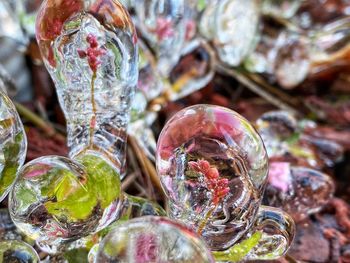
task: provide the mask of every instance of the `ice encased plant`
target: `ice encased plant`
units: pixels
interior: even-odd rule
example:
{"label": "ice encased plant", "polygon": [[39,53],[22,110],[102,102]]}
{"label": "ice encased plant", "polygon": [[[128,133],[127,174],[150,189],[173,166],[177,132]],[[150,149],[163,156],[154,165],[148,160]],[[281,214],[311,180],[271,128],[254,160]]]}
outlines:
{"label": "ice encased plant", "polygon": [[138,75],[137,40],[135,29],[127,12],[118,1],[111,0],[107,1],[96,0],[86,1],[81,0],[73,1],[46,0],[43,4],[37,19],[37,40],[47,68],[55,83],[60,103],[67,121],[68,143],[70,150],[70,157],[88,149],[97,150],[104,153],[119,168],[123,166],[125,149],[126,129],[129,119],[129,110],[130,102],[137,84]]}
{"label": "ice encased plant", "polygon": [[206,105],[196,105],[178,112],[165,126],[158,140],[157,155],[157,168],[162,185],[168,198],[169,216],[184,222],[191,227],[205,239],[209,247],[213,250],[223,250],[232,246],[251,228],[257,213],[267,177],[267,168],[268,162],[266,152],[263,143],[254,129],[243,117],[232,111],[218,106]]}
{"label": "ice encased plant", "polygon": [[137,37],[129,15],[121,4],[114,0],[95,0],[91,1],[75,0],[45,0],[42,5],[37,18],[36,27],[37,40],[46,66],[55,83],[60,103],[67,122],[67,135],[70,159],[58,156],[46,156],[33,160],[22,168],[11,192],[9,208],[13,220],[17,227],[28,236],[36,240],[41,249],[50,253],[59,252],[67,242],[73,241],[105,228],[119,217],[122,204],[122,194],[120,186],[120,177],[124,169],[126,140],[126,131],[129,120],[129,107],[137,82]]}

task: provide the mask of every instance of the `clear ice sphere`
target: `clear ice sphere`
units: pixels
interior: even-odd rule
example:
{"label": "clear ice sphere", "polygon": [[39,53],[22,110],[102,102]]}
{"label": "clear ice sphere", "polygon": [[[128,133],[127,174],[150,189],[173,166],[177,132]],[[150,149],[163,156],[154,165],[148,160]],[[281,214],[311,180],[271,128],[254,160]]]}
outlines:
{"label": "clear ice sphere", "polygon": [[215,70],[214,71],[215,63],[215,53],[207,42],[202,39],[194,39],[186,45],[182,52],[178,63],[172,70],[169,77],[171,84],[172,82],[171,88],[167,94],[173,102],[174,101],[180,99],[206,86],[211,81],[214,76]]}
{"label": "clear ice sphere", "polygon": [[5,198],[14,182],[18,171],[25,161],[27,146],[27,141],[23,126],[19,116],[14,105],[8,97],[7,95],[0,91],[0,147],[1,145],[0,154],[0,203]]}
{"label": "clear ice sphere", "polygon": [[246,233],[251,227],[258,210],[267,177],[268,163],[267,155],[261,138],[248,121],[235,112],[218,106],[204,105],[197,105],[187,108],[177,113],[167,122],[162,131],[157,144],[157,169],[163,187],[168,199],[169,211],[169,216],[178,219],[199,233],[213,250],[221,250],[230,247]]}
{"label": "clear ice sphere", "polygon": [[310,168],[292,166],[288,163],[284,162],[271,162],[269,169],[269,174],[268,185],[265,192],[265,203],[271,206],[278,207],[282,209],[293,217],[296,222],[300,221],[304,219],[308,216],[319,211],[333,196],[335,189],[334,183],[331,177],[326,174]]}
{"label": "clear ice sphere", "polygon": [[25,35],[21,27],[20,21],[18,16],[16,14],[10,3],[12,1],[6,1],[4,0],[0,2],[0,38],[9,38],[13,40],[18,49],[23,49],[27,46],[29,42],[29,38]]}
{"label": "clear ice sphere", "polygon": [[286,111],[271,111],[273,112],[268,112],[262,115],[256,122],[259,133],[263,140],[268,154],[270,158],[276,156],[281,156],[289,150],[289,146],[286,140],[294,135],[298,130],[298,124],[296,119],[293,115]]}
{"label": "clear ice sphere", "polygon": [[219,57],[222,62],[230,66],[238,66],[243,60],[252,50],[255,46],[256,39],[260,17],[258,4],[256,0],[247,0],[243,1],[239,0],[221,0],[219,1],[211,1],[205,9],[200,21],[199,27],[200,33],[208,39],[212,41],[218,52]]}
{"label": "clear ice sphere", "polygon": [[186,33],[185,5],[183,0],[134,0],[133,3],[135,11],[135,24],[140,30],[141,34],[150,44],[150,45],[154,50],[158,59],[158,69],[163,77],[167,77],[171,69],[177,62],[180,56],[181,50],[184,44]]}
{"label": "clear ice sphere", "polygon": [[43,250],[52,253],[59,252],[60,248],[66,243],[80,238],[102,229],[118,218],[121,202],[121,195],[119,174],[108,161],[100,156],[93,154],[81,156],[75,160],[57,156],[48,156],[36,159],[26,164],[21,170],[10,194],[9,207],[11,217],[16,226],[25,234],[36,241]]}
{"label": "clear ice sphere", "polygon": [[130,104],[137,84],[138,74],[138,52],[136,31],[129,15],[123,6],[116,0],[94,0],[90,1],[78,0],[47,0],[42,5],[36,20],[36,37],[46,66],[55,84],[59,100],[67,121],[67,135],[71,158],[87,150],[95,150],[101,152],[114,163],[117,168],[122,169],[125,163],[125,153]]}
{"label": "clear ice sphere", "polygon": [[272,15],[278,17],[282,17],[288,19],[292,18],[296,13],[301,5],[303,1],[301,0],[264,0],[262,1],[261,2],[261,9],[264,14]]}
{"label": "clear ice sphere", "polygon": [[1,241],[0,244],[0,262],[9,263],[39,263],[40,261],[39,257],[36,251],[29,245],[28,244],[21,241],[11,240],[13,241]]}
{"label": "clear ice sphere", "polygon": [[153,217],[143,217],[131,220],[119,225],[110,233],[104,238],[99,247],[95,262],[101,262],[140,263],[161,263],[165,262],[180,263],[190,263],[195,262],[210,263],[214,262],[210,252],[203,241],[197,235],[184,225],[164,217]]}

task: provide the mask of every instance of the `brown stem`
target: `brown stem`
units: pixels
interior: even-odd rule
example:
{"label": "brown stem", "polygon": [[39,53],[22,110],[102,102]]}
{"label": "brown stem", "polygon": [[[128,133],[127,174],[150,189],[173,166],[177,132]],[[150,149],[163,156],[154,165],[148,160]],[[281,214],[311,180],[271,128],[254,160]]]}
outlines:
{"label": "brown stem", "polygon": [[299,112],[289,105],[262,88],[246,76],[243,74],[241,74],[236,70],[232,68],[226,68],[225,66],[221,65],[216,65],[216,70],[221,73],[235,78],[238,81],[253,92],[260,96],[273,105],[283,110],[286,110],[296,115],[301,115]]}
{"label": "brown stem", "polygon": [[217,206],[218,205],[216,205],[207,212],[204,219],[201,221],[199,226],[197,232],[199,235],[202,235],[202,233],[205,227]]}
{"label": "brown stem", "polygon": [[158,178],[156,170],[151,162],[138,144],[136,139],[132,136],[129,136],[129,139],[130,145],[133,149],[140,164],[142,168],[142,169],[151,180],[152,183],[161,195],[163,199],[165,195],[161,186],[161,184],[159,178]]}
{"label": "brown stem", "polygon": [[62,135],[56,132],[56,130],[50,124],[45,121],[39,116],[33,112],[25,106],[19,103],[15,102],[14,103],[16,108],[19,114],[46,133],[49,137],[53,137],[59,140],[64,141],[65,141],[65,137]]}

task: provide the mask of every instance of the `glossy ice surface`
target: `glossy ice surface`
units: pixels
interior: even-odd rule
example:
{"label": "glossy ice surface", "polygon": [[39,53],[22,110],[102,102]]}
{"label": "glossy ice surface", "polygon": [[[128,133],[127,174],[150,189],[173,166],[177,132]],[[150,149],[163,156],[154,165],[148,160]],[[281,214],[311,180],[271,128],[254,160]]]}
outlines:
{"label": "glossy ice surface", "polygon": [[170,99],[174,101],[182,98],[206,86],[212,79],[214,75],[215,57],[214,51],[212,49],[203,39],[196,39],[186,44],[188,45],[183,49],[178,64],[174,67],[170,74],[169,78],[172,85],[171,90],[169,94]]}
{"label": "glossy ice surface", "polygon": [[4,199],[9,191],[16,177],[17,172],[23,164],[26,156],[27,142],[22,123],[14,105],[8,97],[4,93],[0,91],[0,202]]}
{"label": "glossy ice surface", "polygon": [[53,156],[42,157],[28,163],[21,170],[10,195],[9,209],[12,219],[18,228],[28,236],[35,240],[42,249],[55,254],[65,243],[86,236],[107,226],[118,217],[120,209],[120,182],[119,175],[107,161],[96,155],[84,155],[73,161],[65,157]]}
{"label": "glossy ice surface", "polygon": [[179,223],[164,217],[143,217],[134,219],[119,225],[110,233],[104,239],[100,245],[99,250],[96,257],[95,262],[99,262],[142,263],[191,263],[195,262],[210,263],[214,262],[210,252],[206,247],[204,242],[193,232],[185,226]]}
{"label": "glossy ice surface", "polygon": [[37,263],[40,261],[38,256],[35,250],[29,245],[21,241],[17,241],[13,240],[14,241],[1,241],[0,244],[0,262],[7,263]]}
{"label": "glossy ice surface", "polygon": [[174,115],[166,124],[159,138],[157,150],[157,167],[161,182],[167,196],[170,209],[169,213],[171,217],[181,220],[201,234],[212,249],[221,250],[231,246],[251,227],[258,209],[267,177],[267,155],[263,144],[259,136],[252,126],[242,116],[228,109],[216,106],[206,105],[197,105],[185,109]]}
{"label": "glossy ice surface", "polygon": [[318,212],[333,196],[335,188],[333,181],[328,175],[312,169],[304,167],[292,167],[289,163],[277,162],[272,162],[269,171],[269,183],[265,193],[265,199],[267,204],[272,206],[281,208],[292,216],[297,222],[305,218],[309,215]]}
{"label": "glossy ice surface", "polygon": [[135,22],[142,34],[154,49],[158,59],[158,68],[162,76],[166,77],[169,73],[171,69],[178,61],[185,39],[186,33],[185,6],[183,0],[134,0],[132,4],[135,10]]}
{"label": "glossy ice surface", "polygon": [[137,39],[135,30],[128,13],[117,0],[92,0],[88,1],[78,0],[46,0],[42,5],[37,18],[36,29],[37,40],[46,65],[55,83],[59,99],[67,121],[68,143],[71,157],[85,150],[94,150],[104,153],[115,165],[119,169],[125,164],[126,130],[129,119],[129,112],[130,104],[137,82],[138,74]]}
{"label": "glossy ice surface", "polygon": [[203,14],[199,25],[201,34],[210,40],[212,40],[218,52],[219,57],[222,62],[230,66],[238,66],[254,47],[256,34],[257,34],[259,19],[259,10],[257,0],[247,0],[243,1],[237,0],[217,0],[215,1],[210,1]]}
{"label": "glossy ice surface", "polygon": [[256,122],[257,127],[266,147],[269,158],[277,159],[290,156],[303,165],[309,166],[317,168],[327,166],[331,167],[342,158],[344,151],[342,146],[331,140],[315,137],[307,133],[308,128],[317,128],[317,126],[314,122],[306,120],[297,120],[291,113],[284,111],[271,111],[263,114]]}
{"label": "glossy ice surface", "polygon": [[288,19],[293,17],[302,3],[304,1],[298,0],[262,0],[261,3],[262,12],[266,14],[270,14],[279,17],[287,18]]}

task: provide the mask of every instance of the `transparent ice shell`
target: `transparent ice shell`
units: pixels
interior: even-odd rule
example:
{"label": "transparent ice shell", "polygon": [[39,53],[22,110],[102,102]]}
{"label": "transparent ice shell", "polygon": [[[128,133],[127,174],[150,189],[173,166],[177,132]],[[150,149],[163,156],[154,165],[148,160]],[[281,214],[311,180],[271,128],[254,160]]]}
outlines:
{"label": "transparent ice shell", "polygon": [[317,212],[332,198],[335,190],[334,182],[330,176],[316,170],[304,167],[296,167],[284,162],[273,162],[270,164],[269,175],[269,183],[265,192],[265,200],[268,205],[281,208],[293,217],[295,221],[300,221],[308,216]]}
{"label": "transparent ice shell", "polygon": [[157,169],[163,187],[168,199],[170,217],[179,219],[202,235],[212,250],[221,250],[232,246],[245,232],[251,228],[257,214],[267,177],[268,163],[267,155],[261,138],[247,120],[235,112],[218,106],[204,105],[197,105],[187,108],[174,115],[166,124],[159,138],[157,148]]}
{"label": "transparent ice shell", "polygon": [[0,244],[0,262],[9,263],[18,263],[16,262],[23,263],[39,263],[40,261],[39,257],[36,251],[29,245],[28,244],[21,241],[11,240],[13,241],[1,241]]}
{"label": "transparent ice shell", "polygon": [[237,0],[221,0],[219,1],[211,1],[202,14],[199,27],[200,33],[209,40],[213,41],[214,46],[217,50],[219,58],[222,62],[230,66],[238,66],[254,47],[256,43],[255,39],[258,32],[258,26],[260,17],[259,12],[259,6],[256,0],[247,0],[243,1]]}
{"label": "transparent ice shell", "polygon": [[171,83],[171,89],[166,93],[170,100],[174,101],[182,98],[206,86],[211,81],[214,76],[215,70],[215,52],[205,40],[197,38],[187,43],[186,47],[182,50],[181,56],[177,65],[172,70],[169,78]]}
{"label": "transparent ice shell", "polygon": [[139,46],[139,77],[137,86],[139,90],[143,92],[148,101],[153,99],[160,95],[164,88],[164,84],[160,75],[157,69],[157,63],[155,58],[150,50],[148,49],[146,44],[141,40],[138,42]]}
{"label": "transparent ice shell", "polygon": [[183,0],[133,0],[133,6],[135,10],[135,21],[137,27],[139,28],[142,35],[154,50],[158,59],[158,69],[163,77],[167,77],[171,69],[177,62],[180,56],[181,50],[184,44],[186,33],[185,5]]}
{"label": "transparent ice shell", "polygon": [[124,7],[117,0],[65,0],[45,0],[42,5],[36,21],[36,37],[46,66],[55,83],[59,100],[67,121],[68,144],[71,157],[87,150],[99,151],[108,157],[115,165],[120,170],[125,164],[126,132],[129,116],[130,102],[137,84],[138,72],[137,36],[130,17]]}
{"label": "transparent ice shell", "polygon": [[265,0],[261,1],[261,8],[263,13],[265,14],[272,15],[278,17],[282,17],[288,19],[292,18],[298,10],[301,5],[303,1],[301,0]]}
{"label": "transparent ice shell", "polygon": [[341,160],[344,152],[343,147],[334,141],[324,138],[315,137],[307,133],[308,128],[317,128],[317,125],[313,122],[309,120],[297,120],[293,114],[285,111],[272,111],[263,114],[256,122],[257,127],[266,147],[269,158],[277,159],[289,156],[304,164],[305,165],[317,168],[321,168],[326,166],[331,167],[340,160]]}
{"label": "transparent ice shell", "polygon": [[0,4],[0,38],[8,38],[13,40],[15,44],[15,46],[19,49],[23,49],[27,46],[29,42],[29,38],[25,35],[21,27],[20,21],[18,16],[16,15],[15,11],[11,6],[10,1],[1,1]]}
{"label": "transparent ice shell", "polygon": [[81,238],[106,227],[119,216],[121,202],[120,181],[119,175],[110,163],[99,155],[83,155],[74,160],[57,156],[48,156],[36,159],[26,164],[21,170],[10,194],[9,207],[11,217],[16,226],[25,234],[36,241],[42,250],[52,253],[58,252],[65,243]]}
{"label": "transparent ice shell", "polygon": [[184,225],[164,217],[142,217],[131,220],[117,226],[112,232],[107,235],[99,246],[99,250],[96,257],[95,262],[143,263],[160,263],[164,262],[179,263],[191,263],[196,262],[209,263],[215,263],[210,252],[206,247],[204,242],[193,232]]}
{"label": "transparent ice shell", "polygon": [[8,97],[7,95],[0,91],[0,143],[1,147],[0,152],[0,203],[5,198],[14,182],[18,171],[25,161],[27,146],[27,141],[23,126],[19,116],[14,105]]}

